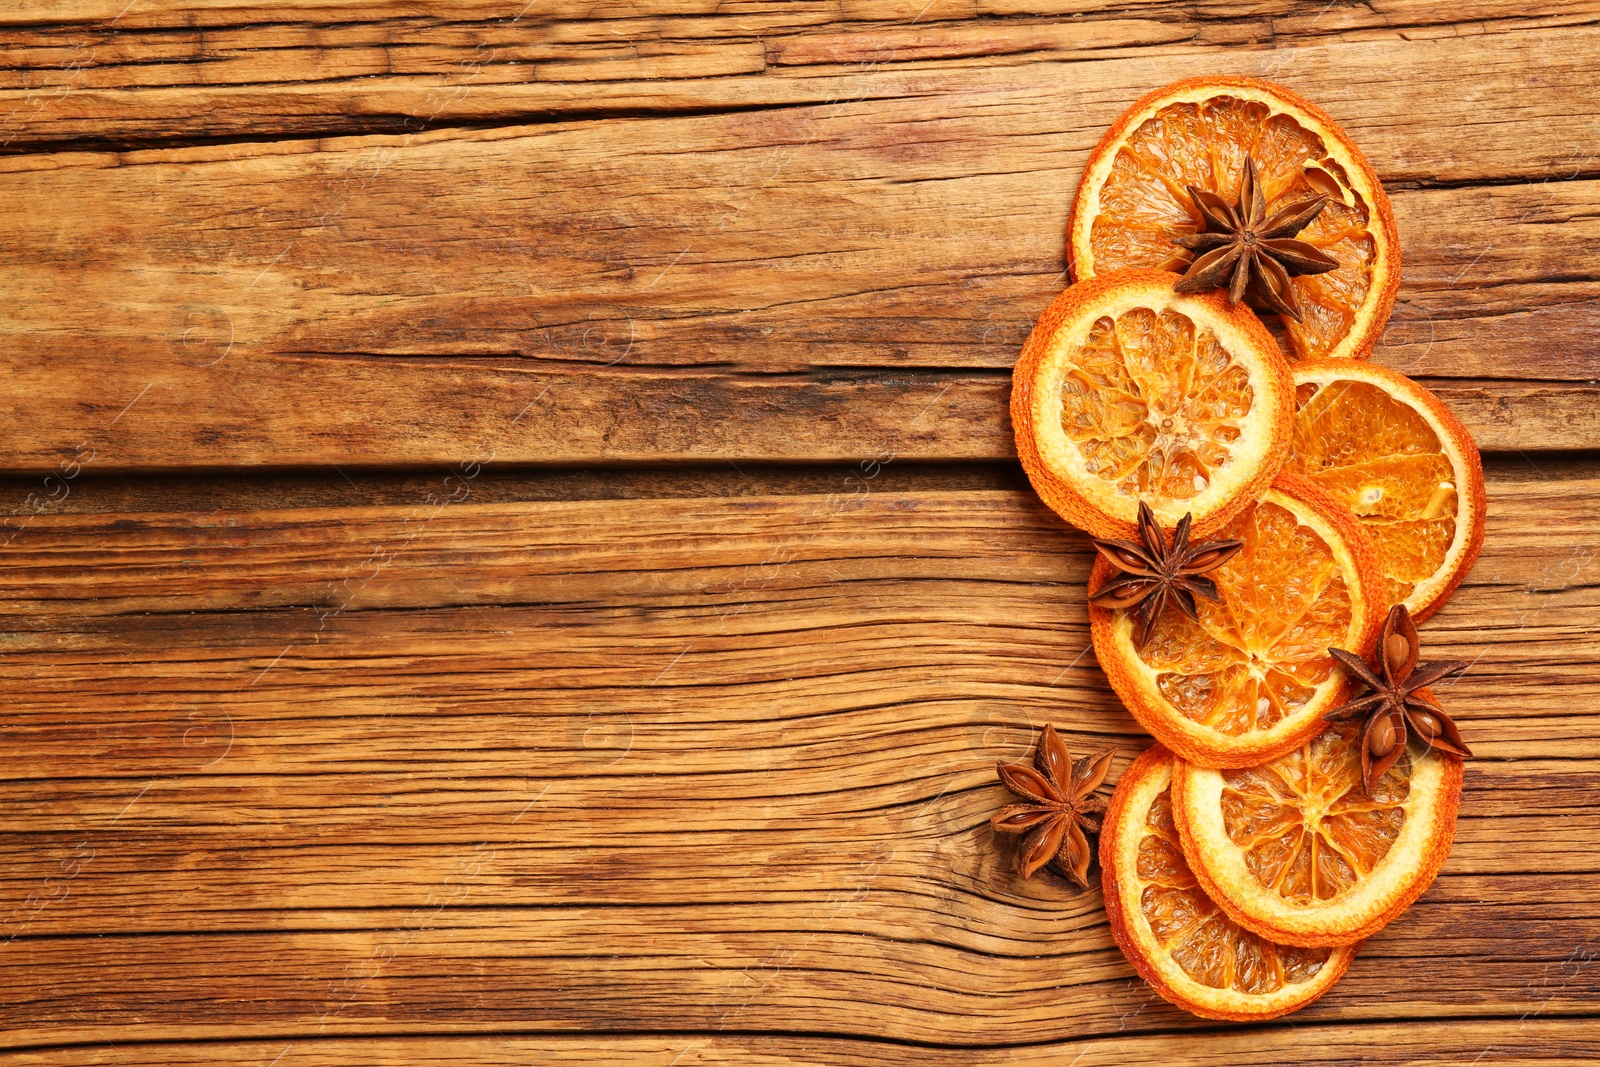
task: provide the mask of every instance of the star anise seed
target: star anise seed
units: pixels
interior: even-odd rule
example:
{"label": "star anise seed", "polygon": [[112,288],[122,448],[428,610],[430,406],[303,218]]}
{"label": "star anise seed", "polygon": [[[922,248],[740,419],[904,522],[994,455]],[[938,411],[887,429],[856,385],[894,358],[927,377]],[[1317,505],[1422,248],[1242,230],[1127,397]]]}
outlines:
{"label": "star anise seed", "polygon": [[1199,622],[1196,595],[1218,602],[1219,593],[1213,580],[1202,576],[1223,565],[1243,547],[1239,540],[1221,540],[1189,544],[1189,531],[1193,513],[1184,515],[1175,528],[1170,546],[1149,505],[1141,501],[1138,520],[1140,543],[1122,540],[1094,539],[1095,548],[1123,573],[1105,583],[1088,598],[1093,605],[1114,610],[1138,609],[1138,645],[1145,646],[1155,623],[1170,602],[1176,605],[1189,619]]}
{"label": "star anise seed", "polygon": [[1390,609],[1371,665],[1347,650],[1331,648],[1327,651],[1357,680],[1364,684],[1368,692],[1325,713],[1324,719],[1334,722],[1364,719],[1360,737],[1364,792],[1371,797],[1379,780],[1405,752],[1409,731],[1422,743],[1465,759],[1472,756],[1451,717],[1419,690],[1465,670],[1468,664],[1461,660],[1419,665],[1420,647],[1416,628],[1408,609],[1402,603]]}
{"label": "star anise seed", "polygon": [[1339,262],[1311,244],[1292,239],[1322,211],[1329,198],[1321,194],[1286,206],[1268,217],[1265,198],[1253,159],[1246,153],[1238,203],[1232,206],[1215,193],[1190,186],[1186,189],[1203,225],[1198,233],[1176,237],[1173,242],[1197,254],[1175,289],[1179,292],[1201,292],[1226,286],[1231,304],[1236,304],[1249,292],[1256,302],[1272,311],[1301,320],[1301,312],[1289,282],[1292,276],[1320,274],[1337,268]]}
{"label": "star anise seed", "polygon": [[1093,853],[1084,831],[1098,834],[1107,799],[1093,795],[1106,778],[1116,749],[1105,748],[1073,763],[1069,749],[1051,725],[1047,724],[1037,743],[1032,767],[1025,762],[997,763],[998,774],[1006,788],[1024,799],[1024,803],[1007,806],[993,816],[990,824],[998,833],[1025,834],[1018,857],[1023,877],[1030,877],[1041,867],[1053,861],[1055,867],[1079,886],[1088,887],[1087,874]]}

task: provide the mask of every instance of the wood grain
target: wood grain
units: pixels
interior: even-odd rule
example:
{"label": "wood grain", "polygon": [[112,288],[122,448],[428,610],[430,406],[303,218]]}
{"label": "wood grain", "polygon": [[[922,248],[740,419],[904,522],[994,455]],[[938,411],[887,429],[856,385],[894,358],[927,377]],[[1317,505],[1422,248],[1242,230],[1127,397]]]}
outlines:
{"label": "wood grain", "polygon": [[[306,1035],[278,1041],[73,1047],[35,1051],[6,1058],[17,1065],[117,1065],[159,1067],[226,1062],[269,1064],[277,1056],[280,1067],[317,1067],[353,1063],[423,1067],[469,1062],[495,1067],[637,1064],[643,1067],[875,1067],[914,1061],[940,1067],[1057,1067],[1064,1061],[1094,1067],[1163,1062],[1174,1046],[1170,1035],[1088,1038],[1018,1049],[934,1048],[810,1035],[799,1036],[734,1033],[616,1037],[487,1033],[468,1038],[431,1036],[356,1039]],[[1407,1022],[1358,1026],[1309,1024],[1293,1029],[1206,1033],[1201,1040],[1186,1042],[1184,1063],[1196,1067],[1257,1067],[1392,1061],[1427,1067],[1457,1067],[1477,1056],[1505,1067],[1565,1067],[1592,1063],[1600,1030],[1591,1020],[1528,1018],[1520,1020],[1460,1020],[1442,1032]]]}
{"label": "wood grain", "polygon": [[[849,462],[886,453],[926,460],[1008,458],[1007,371],[1033,319],[1064,282],[1061,233],[1083,157],[1111,119],[1142,89],[1196,70],[1193,55],[917,73],[871,70],[868,89],[826,103],[697,116],[631,118],[118,152],[75,151],[18,156],[0,174],[5,196],[34,206],[0,237],[12,306],[3,356],[14,398],[5,439],[12,466],[42,472],[86,445],[100,468],[451,465],[489,447],[501,462]],[[1309,50],[1208,57],[1209,67],[1275,72],[1344,118],[1393,188],[1407,263],[1400,305],[1378,357],[1439,388],[1489,450],[1580,449],[1600,445],[1590,388],[1594,327],[1595,158],[1583,146],[1600,127],[1599,102],[1575,82],[1600,56],[1600,28],[1496,29],[1492,42],[1341,39]],[[1526,106],[1485,112],[1480,100],[1513,97]],[[1443,111],[1413,107],[1423,92]]]}
{"label": "wood grain", "polygon": [[[1509,0],[1474,0],[1444,8],[1424,0],[1397,0],[1376,8],[1340,7],[1304,0],[1252,5],[1133,3],[1111,9],[1085,0],[908,0],[751,4],[729,11],[714,3],[427,3],[408,7],[371,2],[268,5],[113,0],[110,4],[28,5],[0,21],[23,21],[0,41],[0,129],[8,146],[30,149],[60,144],[189,142],[208,139],[360,132],[403,134],[450,125],[516,122],[622,111],[664,114],[889,98],[971,83],[969,75],[1002,67],[1126,60],[1102,86],[1160,84],[1174,75],[1151,74],[1150,59],[1169,66],[1248,64],[1273,73],[1288,67],[1326,78],[1329,92],[1363,103],[1367,123],[1381,128],[1368,84],[1348,85],[1319,49],[1351,43],[1414,59],[1436,49],[1468,51],[1476,62],[1543,74],[1566,68],[1563,56],[1537,51],[1497,57],[1484,52],[1508,47],[1502,34],[1592,24],[1596,11],[1586,0],[1542,4],[1538,18]],[[1446,89],[1429,100],[1448,124],[1469,135],[1489,117]],[[1417,119],[1397,96],[1391,112],[1407,124]],[[1495,151],[1507,160],[1528,146],[1505,144]]]}
{"label": "wood grain", "polygon": [[[486,1031],[837,1031],[905,1042],[996,1048],[1198,1028],[1200,1023],[1149,999],[1107,937],[1097,894],[1016,878],[984,820],[1001,800],[991,761],[1025,752],[1033,723],[1057,721],[1076,745],[1107,738],[1128,758],[1145,743],[1085,656],[1087,544],[1021,491],[875,493],[766,497],[256,511],[39,516],[0,559],[7,639],[0,672],[13,699],[0,718],[1,900],[7,906],[4,1029],[14,1045]],[[1597,743],[1581,712],[1596,684],[1582,672],[1600,653],[1593,467],[1569,462],[1538,477],[1495,469],[1487,550],[1468,584],[1426,630],[1432,650],[1476,661],[1447,696],[1478,749],[1454,856],[1425,900],[1375,940],[1334,993],[1277,1034],[1401,1016],[1569,1018],[1568,1039],[1583,1043],[1594,989]],[[249,987],[249,998],[217,1005],[218,990]],[[888,1054],[846,1045],[845,1063]]]}
{"label": "wood grain", "polygon": [[[1053,0],[540,0],[29,0],[0,8],[0,196],[13,205],[0,245],[0,910],[0,1064],[622,1064],[660,1065],[1581,1064],[1600,1060],[1600,737],[1587,710],[1600,698],[1600,362],[1595,359],[1600,13],[1593,0],[1232,4]],[[1089,546],[1036,503],[1013,459],[1005,412],[1010,366],[1033,319],[1065,281],[1061,234],[1082,162],[1108,123],[1146,88],[1210,70],[1270,76],[1324,104],[1368,154],[1392,193],[1404,243],[1405,281],[1377,358],[1427,383],[1463,417],[1487,452],[1491,525],[1478,567],[1423,634],[1432,653],[1473,661],[1443,695],[1475,746],[1455,849],[1440,879],[1317,1006],[1269,1026],[1219,1027],[1171,1010],[1138,981],[1107,935],[1098,893],[1018,877],[986,819],[1004,799],[992,771],[1053,720],[1074,745],[1116,744],[1119,770],[1148,742],[1109,691],[1090,651],[1082,607]]]}

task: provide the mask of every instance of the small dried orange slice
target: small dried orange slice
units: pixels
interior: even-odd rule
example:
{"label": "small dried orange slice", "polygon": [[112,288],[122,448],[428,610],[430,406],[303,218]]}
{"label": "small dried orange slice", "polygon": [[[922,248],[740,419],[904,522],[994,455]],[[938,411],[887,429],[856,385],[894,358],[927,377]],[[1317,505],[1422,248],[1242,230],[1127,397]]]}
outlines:
{"label": "small dried orange slice", "polygon": [[1322,947],[1351,944],[1373,935],[1412,903],[1430,886],[1451,849],[1462,784],[1462,763],[1457,757],[1413,743],[1367,796],[1362,784],[1359,723],[1338,724],[1301,749],[1253,768],[1222,772],[1180,763],[1174,770],[1173,805],[1183,850],[1202,888],[1234,921],[1261,936],[1288,944]]}
{"label": "small dried orange slice", "polygon": [[1169,797],[1175,760],[1159,745],[1145,752],[1123,773],[1106,813],[1100,848],[1105,905],[1112,934],[1133,967],[1158,994],[1179,1007],[1205,1018],[1240,1021],[1269,1019],[1291,1012],[1317,999],[1346,972],[1356,947],[1304,948],[1272,943],[1236,925],[1204,894],[1184,859]]}
{"label": "small dried orange slice", "polygon": [[1286,89],[1255,78],[1228,76],[1183,80],[1142,97],[1112,126],[1088,160],[1069,225],[1068,250],[1074,278],[1080,280],[1130,266],[1184,271],[1193,257],[1172,239],[1199,231],[1202,221],[1186,191],[1189,186],[1217,194],[1230,203],[1237,199],[1246,155],[1254,159],[1269,213],[1322,193],[1330,197],[1326,207],[1297,237],[1333,257],[1341,265],[1328,273],[1295,277],[1289,282],[1302,319],[1282,318],[1296,358],[1366,357],[1391,313],[1401,273],[1398,232],[1387,196],[1364,156],[1325,112]]}
{"label": "small dried orange slice", "polygon": [[1425,618],[1449,597],[1475,561],[1483,539],[1487,495],[1480,457],[1470,435],[1439,399],[1402,374],[1380,365],[1342,361],[1308,361],[1294,366],[1298,412],[1289,469],[1304,476],[1358,517],[1375,549],[1384,578],[1384,598],[1389,604],[1404,603],[1415,619]]}
{"label": "small dried orange slice", "polygon": [[[1090,606],[1091,631],[1096,654],[1114,690],[1140,724],[1165,746],[1187,760],[1211,767],[1249,767],[1300,747],[1323,729],[1322,714],[1343,701],[1349,682],[1327,650],[1333,646],[1367,654],[1376,640],[1387,607],[1379,599],[1381,580],[1373,553],[1354,518],[1302,479],[1282,474],[1262,496],[1217,534],[1244,542],[1237,555],[1208,575],[1217,585],[1220,601],[1198,599],[1199,623],[1170,606],[1154,620],[1148,641],[1137,643],[1134,611]],[[1113,574],[1113,567],[1101,557],[1090,574],[1089,590],[1098,590]]]}
{"label": "small dried orange slice", "polygon": [[1158,271],[1124,271],[1065,289],[1038,320],[1014,369],[1011,411],[1019,455],[1040,498],[1068,521],[1100,538],[1134,538],[1139,504],[1144,500],[1167,529],[1191,512],[1197,536],[1217,527],[1250,503],[1285,463],[1293,413],[1292,375],[1271,337],[1247,307],[1231,308],[1221,294],[1182,295],[1174,292],[1175,275]]}

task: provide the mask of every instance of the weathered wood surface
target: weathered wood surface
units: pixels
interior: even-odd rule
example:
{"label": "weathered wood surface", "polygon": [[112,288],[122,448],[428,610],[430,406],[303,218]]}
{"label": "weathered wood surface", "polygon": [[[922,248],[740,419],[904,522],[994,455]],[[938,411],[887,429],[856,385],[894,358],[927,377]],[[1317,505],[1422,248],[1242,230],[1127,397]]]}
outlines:
{"label": "weathered wood surface", "polygon": [[[871,1067],[907,1063],[946,1067],[1059,1067],[1064,1062],[1090,1067],[1115,1067],[1172,1062],[1173,1039],[1168,1034],[1110,1039],[1085,1038],[1018,1049],[941,1049],[886,1042],[871,1045],[825,1036],[775,1036],[743,1033],[684,1036],[541,1035],[533,1037],[488,1033],[469,1037],[339,1038],[300,1035],[291,1040],[83,1047],[23,1053],[7,1060],[18,1065],[123,1065],[127,1067],[162,1067],[233,1062],[291,1067],[326,1067],[356,1063],[400,1067],[452,1067],[464,1063],[501,1067],[637,1064],[641,1067],[843,1067]],[[1185,1067],[1238,1067],[1261,1064],[1328,1065],[1398,1061],[1419,1067],[1458,1067],[1475,1059],[1502,1067],[1561,1067],[1592,1064],[1595,1043],[1593,1023],[1531,1016],[1519,1021],[1460,1020],[1445,1031],[1416,1024],[1307,1025],[1294,1029],[1212,1032],[1183,1044]]]}
{"label": "weathered wood surface", "polygon": [[[964,73],[1044,63],[1153,57],[1255,62],[1270,71],[1327,66],[1317,47],[1357,43],[1400,44],[1589,25],[1597,15],[1591,0],[1544,3],[1537,18],[1515,0],[1473,0],[1444,7],[1426,0],[1335,6],[1313,0],[1178,5],[1142,0],[1109,8],[1092,0],[785,0],[731,5],[710,0],[615,3],[479,0],[398,4],[372,0],[299,4],[288,19],[283,4],[162,2],[155,0],[49,3],[34,0],[0,11],[0,26],[12,26],[1,44],[0,103],[11,116],[1,127],[9,145],[170,142],[286,134],[413,133],[425,125],[488,124],[621,111],[667,113],[879,99],[969,84]],[[1556,57],[1474,55],[1476,65],[1533,73]],[[1466,100],[1442,92],[1428,101],[1444,115],[1482,120]],[[1341,98],[1373,102],[1372,86],[1357,83],[1334,89]],[[1399,96],[1390,103],[1395,115],[1408,115]],[[1476,42],[1481,51],[1506,45],[1496,40]]]}
{"label": "weathered wood surface", "polygon": [[[274,110],[305,88],[328,136],[306,141],[296,126],[213,130],[198,147],[138,149],[162,136],[116,126],[154,116],[192,131],[243,112],[184,83],[157,91],[65,83],[40,35],[78,41],[82,26],[17,31],[13,148],[33,150],[0,165],[0,196],[27,206],[0,237],[8,295],[4,361],[14,412],[3,437],[12,467],[44,471],[85,445],[99,468],[455,464],[488,447],[501,462],[851,461],[890,452],[909,459],[1008,459],[1007,371],[1033,319],[1064,282],[1063,227],[1083,158],[1115,115],[1145,88],[1208,69],[1271,74],[1327,105],[1348,127],[1392,187],[1407,261],[1399,308],[1377,357],[1435,386],[1491,451],[1600,447],[1593,359],[1600,117],[1600,26],[1490,19],[1471,37],[1390,29],[1330,34],[1303,48],[1142,48],[1096,63],[1031,53],[1029,63],[856,61],[787,97],[776,91],[793,79],[765,72],[713,115],[630,114],[599,120],[498,103],[491,129],[470,108],[481,92],[530,90],[511,56],[483,63],[500,81],[418,74],[441,102],[384,104],[413,123],[379,135],[359,112],[364,80],[307,81],[306,57],[269,42],[310,28],[242,27],[255,65],[277,63],[295,83],[243,86]],[[117,22],[98,29],[115,53],[70,71],[88,81],[151,71]],[[81,144],[49,127],[106,92],[115,108],[91,115],[103,140]],[[356,23],[317,47],[359,65],[349,34],[427,35],[426,28]],[[644,94],[676,92],[648,65],[597,84]],[[203,40],[192,55],[170,42],[161,62],[199,78],[212,67]],[[984,40],[1012,23],[978,19],[925,32]],[[835,32],[831,49],[855,56],[881,29]],[[228,49],[228,43],[155,6],[143,14]],[[531,32],[562,48],[560,9]],[[678,26],[623,19],[640,39]],[[589,88],[553,90],[595,112]]]}
{"label": "weathered wood surface", "polygon": [[[1022,491],[878,493],[863,478],[830,494],[514,504],[39,516],[0,557],[8,705],[0,719],[0,887],[13,906],[0,959],[3,1030],[20,1047],[267,1037],[339,1059],[338,1034],[514,1033],[573,1062],[623,1054],[605,1042],[540,1045],[531,1035],[589,1030],[688,1035],[638,1045],[639,1062],[669,1062],[686,1048],[737,1060],[725,1032],[834,1034],[822,1062],[894,1062],[923,1043],[988,1050],[979,1062],[1033,1062],[1082,1042],[1098,1062],[1125,1061],[1203,1025],[1151,998],[1110,943],[1097,894],[1017,877],[984,820],[1003,799],[991,763],[1026,752],[1032,726],[1055,720],[1077,744],[1108,740],[1129,758],[1147,743],[1109,693],[1089,654],[1083,603],[1088,545]],[[1558,461],[1541,473],[1494,466],[1487,549],[1467,586],[1426,629],[1433,650],[1475,661],[1448,695],[1483,758],[1472,765],[1457,846],[1438,884],[1399,922],[1367,945],[1352,972],[1323,1002],[1229,1054],[1263,1063],[1330,1040],[1329,1059],[1387,1018],[1452,1018],[1449,1047],[1600,1050],[1594,1022],[1599,743],[1586,711],[1600,695],[1590,667],[1600,653],[1600,536],[1590,518],[1600,487],[1589,465]],[[780,1061],[803,1053],[763,1039],[752,1052]]]}
{"label": "weathered wood surface", "polygon": [[[26,1065],[126,1065],[148,1067],[229,1062],[268,1064],[278,1055],[280,1064],[316,1067],[352,1063],[421,1067],[468,1062],[496,1067],[639,1064],[643,1067],[671,1067],[676,1064],[781,1067],[925,1063],[937,1067],[1057,1067],[1063,1060],[1094,1067],[1168,1062],[1173,1041],[1164,1036],[1107,1040],[1087,1039],[1008,1051],[926,1049],[886,1042],[873,1049],[830,1037],[783,1037],[720,1034],[704,1038],[567,1036],[513,1037],[497,1033],[471,1037],[334,1039],[311,1037],[273,1041],[88,1047],[27,1052],[9,1061]],[[1516,1038],[1504,1039],[1505,1024],[1465,1021],[1436,1039],[1413,1023],[1368,1025],[1357,1028],[1306,1026],[1295,1032],[1214,1033],[1188,1043],[1195,1050],[1182,1062],[1200,1067],[1276,1064],[1308,1065],[1398,1062],[1426,1067],[1458,1067],[1486,1051],[1505,1067],[1558,1067],[1592,1063],[1593,1032],[1583,1024],[1534,1018],[1518,1024]]]}
{"label": "weathered wood surface", "polygon": [[[0,1064],[934,1064],[1578,1064],[1600,1060],[1600,729],[1600,460],[1594,205],[1600,197],[1600,4],[1409,0],[1105,5],[1082,0],[770,0],[619,3],[464,0],[20,0],[0,16],[0,282],[0,695]],[[1010,457],[1009,366],[1033,318],[1065,281],[1060,235],[1085,155],[1120,109],[1150,86],[1208,70],[1265,74],[1312,96],[1349,128],[1391,188],[1404,242],[1405,284],[1378,355],[1446,396],[1489,453],[1490,531],[1478,568],[1424,633],[1435,653],[1474,661],[1446,695],[1476,747],[1456,848],[1439,881],[1315,1007],[1271,1026],[1218,1027],[1168,1008],[1138,981],[1108,938],[1098,894],[1017,876],[985,821],[1003,798],[992,771],[1046,721],[1131,757],[1147,742],[1105,686],[1084,632],[1085,541],[1039,507]]]}

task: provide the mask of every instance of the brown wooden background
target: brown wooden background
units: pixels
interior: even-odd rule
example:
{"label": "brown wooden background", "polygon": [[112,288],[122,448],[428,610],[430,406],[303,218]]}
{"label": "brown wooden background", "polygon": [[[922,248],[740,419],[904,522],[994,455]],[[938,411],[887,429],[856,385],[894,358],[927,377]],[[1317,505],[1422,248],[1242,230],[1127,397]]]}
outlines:
{"label": "brown wooden background", "polygon": [[[1600,1058],[1600,557],[1600,3],[1508,0],[1102,4],[1079,0],[533,0],[15,0],[0,11],[0,434],[0,1038],[3,1064],[973,1064],[1580,1063]],[[1446,696],[1475,747],[1455,852],[1434,888],[1314,1008],[1270,1026],[1217,1027],[1168,1008],[1136,980],[1107,935],[1098,893],[1018,877],[985,821],[1003,799],[991,769],[1054,720],[1075,744],[1116,743],[1119,769],[1145,744],[1086,650],[1086,542],[1036,504],[1014,464],[1004,407],[1012,360],[1033,318],[1063,283],[1062,229],[1086,151],[1135,96],[1175,78],[1223,70],[1272,77],[1322,103],[1366,150],[1391,191],[1404,242],[1405,284],[1377,358],[1428,382],[1478,435],[1491,489],[1487,545],[1470,581],[1423,632],[1437,654],[1474,661]]]}

